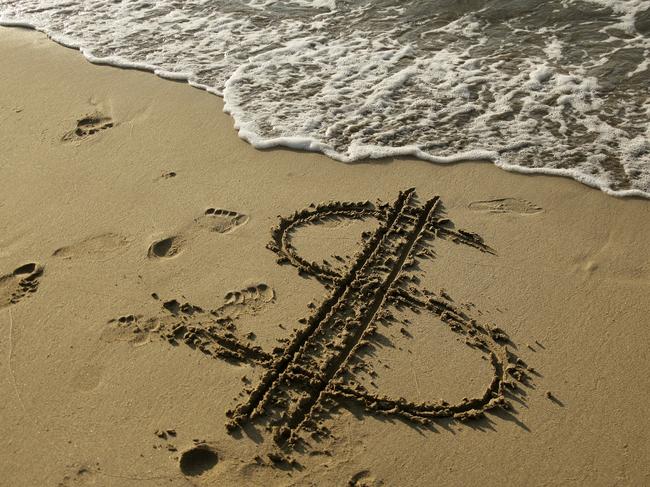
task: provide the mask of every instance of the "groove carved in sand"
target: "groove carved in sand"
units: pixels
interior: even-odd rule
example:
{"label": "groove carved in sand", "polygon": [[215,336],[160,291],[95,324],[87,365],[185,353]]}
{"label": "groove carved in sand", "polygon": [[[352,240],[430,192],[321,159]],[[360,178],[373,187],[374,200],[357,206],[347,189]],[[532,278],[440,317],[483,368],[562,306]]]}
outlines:
{"label": "groove carved in sand", "polygon": [[[227,413],[231,421],[226,425],[232,430],[251,424],[272,429],[276,443],[282,445],[300,440],[302,429],[319,433],[319,418],[333,400],[351,401],[361,405],[365,411],[386,416],[398,416],[414,422],[426,424],[435,419],[447,417],[464,420],[482,416],[485,411],[500,406],[506,408],[505,388],[526,376],[523,365],[501,344],[509,339],[501,329],[481,326],[447,300],[413,286],[413,273],[419,259],[433,257],[427,246],[437,238],[446,239],[488,253],[495,253],[477,234],[453,229],[450,220],[443,218],[438,196],[419,205],[414,189],[399,194],[395,204],[374,206],[367,202],[356,203],[342,202],[314,206],[282,219],[274,230],[269,248],[278,254],[280,263],[288,263],[298,268],[301,273],[319,278],[330,290],[330,294],[308,319],[304,320],[306,326],[296,334],[280,356],[276,358],[246,401]],[[353,387],[345,384],[343,378],[359,360],[359,352],[370,343],[376,333],[378,321],[391,321],[390,307],[406,306],[420,312],[426,310],[446,324],[452,332],[463,335],[467,344],[488,356],[493,369],[493,377],[482,396],[451,404],[444,401],[419,403],[372,394],[359,385]],[[375,232],[367,235],[362,249],[353,259],[347,273],[341,274],[324,265],[301,258],[291,243],[293,233],[304,225],[313,224],[333,214],[350,218],[378,218],[382,224]]]}
{"label": "groove carved in sand", "polygon": [[[256,386],[247,390],[247,400],[225,413],[229,419],[226,425],[231,433],[241,428],[260,428],[271,432],[276,444],[288,447],[305,440],[304,432],[324,436],[328,433],[320,426],[322,418],[337,404],[355,404],[368,414],[402,418],[407,421],[425,425],[442,418],[469,420],[482,417],[486,411],[496,408],[510,409],[509,396],[516,397],[521,393],[517,383],[529,380],[527,365],[508,349],[509,338],[501,328],[480,324],[469,316],[443,292],[439,295],[417,286],[418,262],[435,257],[430,246],[438,239],[445,239],[487,254],[495,253],[478,234],[455,228],[450,220],[444,217],[440,200],[437,196],[421,204],[413,188],[400,193],[393,205],[365,202],[337,202],[313,205],[279,221],[267,247],[278,255],[278,264],[291,264],[304,276],[313,277],[322,282],[327,292],[320,306],[313,305],[311,316],[299,320],[301,326],[282,347],[268,353],[236,337],[230,316],[237,307],[274,299],[267,287],[250,288],[229,294],[221,308],[212,312],[175,301],[163,303],[168,317],[154,319],[155,325],[148,325],[154,332],[173,343],[184,343],[214,357],[254,363],[265,370]],[[391,311],[403,308],[429,315],[461,338],[463,343],[482,355],[491,364],[492,377],[481,395],[452,404],[445,401],[419,402],[372,393],[356,382],[346,380],[363,362],[363,352],[377,336],[377,324],[390,325],[396,321]],[[373,232],[363,232],[361,250],[347,262],[347,267],[336,269],[325,262],[310,261],[301,256],[292,243],[295,233],[306,226],[322,224],[333,219],[376,219],[380,224]],[[132,315],[116,320],[139,328],[141,319]],[[409,325],[400,323],[407,334]]]}

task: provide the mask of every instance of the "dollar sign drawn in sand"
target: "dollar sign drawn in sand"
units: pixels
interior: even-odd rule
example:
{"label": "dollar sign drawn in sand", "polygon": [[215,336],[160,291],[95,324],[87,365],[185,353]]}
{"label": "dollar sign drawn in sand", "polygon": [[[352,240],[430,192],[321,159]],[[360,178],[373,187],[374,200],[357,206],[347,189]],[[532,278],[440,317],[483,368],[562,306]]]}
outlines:
{"label": "dollar sign drawn in sand", "polygon": [[[279,225],[272,230],[272,240],[267,247],[278,254],[278,263],[294,265],[302,275],[316,277],[330,292],[309,317],[300,320],[301,327],[283,347],[267,352],[237,336],[236,327],[225,310],[237,305],[239,297],[231,295],[221,308],[207,311],[197,306],[172,300],[164,303],[165,316],[145,320],[131,314],[111,321],[117,325],[132,327],[136,335],[156,333],[173,344],[184,343],[213,357],[239,362],[248,362],[265,369],[259,382],[248,390],[243,402],[226,412],[226,427],[231,433],[241,429],[250,432],[259,428],[272,432],[273,439],[280,446],[293,446],[304,437],[302,431],[309,431],[312,435],[327,434],[318,421],[336,403],[356,403],[368,414],[399,417],[407,421],[425,425],[442,418],[469,420],[482,417],[486,411],[498,407],[509,410],[508,394],[516,397],[521,391],[516,383],[528,381],[532,370],[507,347],[510,340],[503,330],[495,326],[483,325],[472,319],[442,291],[439,295],[417,286],[418,281],[413,272],[421,259],[434,257],[429,247],[440,238],[490,254],[495,252],[475,233],[454,229],[451,221],[444,217],[438,196],[420,204],[413,188],[400,193],[393,205],[364,202],[336,202],[311,206],[279,221]],[[463,339],[466,345],[482,353],[491,364],[492,376],[482,395],[451,404],[444,400],[419,402],[372,393],[348,377],[362,362],[363,350],[371,344],[379,323],[387,324],[396,321],[391,310],[405,308],[422,314],[426,311]],[[374,218],[380,223],[374,232],[365,232],[363,246],[342,272],[325,263],[310,262],[298,253],[292,243],[295,233],[302,228],[334,219],[362,219]],[[275,299],[269,287],[264,284],[243,289],[241,300],[255,303],[259,299]]]}
{"label": "dollar sign drawn in sand", "polygon": [[[279,254],[281,263],[291,263],[302,273],[314,276],[328,285],[331,293],[305,322],[305,326],[274,361],[246,401],[228,412],[230,430],[253,423],[269,426],[274,432],[274,439],[279,444],[294,443],[301,429],[318,429],[316,419],[330,401],[338,399],[354,401],[361,404],[364,410],[376,414],[398,416],[421,423],[444,417],[467,419],[482,416],[485,411],[498,406],[507,407],[504,388],[515,380],[525,380],[524,366],[501,344],[509,339],[503,331],[495,327],[483,327],[448,300],[412,286],[413,278],[408,274],[419,258],[428,256],[427,247],[432,239],[441,238],[472,247],[482,252],[494,253],[478,235],[463,231],[452,231],[449,219],[442,218],[439,198],[435,197],[419,205],[413,188],[401,193],[391,206],[376,207],[368,202],[324,204],[300,211],[288,218],[283,218],[273,232],[269,248]],[[391,306],[414,308],[419,311],[425,309],[438,316],[455,332],[466,336],[466,344],[487,353],[493,369],[493,378],[482,396],[453,404],[442,401],[438,403],[418,403],[372,394],[357,384],[353,386],[346,383],[345,375],[352,368],[360,350],[369,344],[380,320],[391,320]],[[362,219],[375,217],[382,223],[375,232],[368,235],[365,244],[345,273],[339,273],[329,266],[308,261],[300,256],[291,244],[292,234],[302,227],[325,219],[344,218]]]}

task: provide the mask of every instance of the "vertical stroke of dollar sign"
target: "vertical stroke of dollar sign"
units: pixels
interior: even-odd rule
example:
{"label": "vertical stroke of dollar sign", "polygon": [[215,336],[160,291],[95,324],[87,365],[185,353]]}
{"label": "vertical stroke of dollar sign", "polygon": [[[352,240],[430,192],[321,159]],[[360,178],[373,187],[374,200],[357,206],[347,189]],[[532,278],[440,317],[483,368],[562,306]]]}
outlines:
{"label": "vertical stroke of dollar sign", "polygon": [[[509,410],[508,393],[515,397],[522,392],[517,383],[526,383],[533,371],[508,348],[509,338],[499,327],[480,324],[471,318],[442,292],[438,295],[420,287],[413,271],[421,259],[434,256],[430,249],[437,239],[444,239],[490,254],[495,253],[477,234],[455,229],[444,215],[438,196],[420,204],[413,188],[400,193],[393,204],[374,205],[369,202],[336,202],[309,207],[281,220],[272,231],[272,241],[267,247],[279,255],[278,263],[294,265],[300,274],[317,278],[331,292],[309,318],[300,320],[301,326],[286,345],[269,353],[235,335],[236,325],[227,313],[234,300],[251,298],[273,300],[273,292],[265,284],[229,294],[226,304],[214,310],[205,310],[197,306],[172,300],[163,303],[164,316],[143,320],[141,316],[127,315],[110,321],[112,334],[126,332],[138,341],[154,332],[174,345],[183,343],[212,357],[237,362],[246,362],[265,369],[257,385],[249,390],[246,401],[226,412],[228,431],[261,427],[272,432],[277,445],[290,447],[302,439],[301,431],[309,431],[313,434],[327,434],[319,429],[317,417],[335,403],[354,402],[369,414],[400,417],[424,425],[441,418],[467,420],[482,417],[486,411],[498,407]],[[435,402],[418,402],[371,393],[361,385],[347,378],[362,359],[363,350],[371,344],[379,323],[388,324],[396,321],[391,310],[403,308],[418,312],[427,311],[489,360],[494,374],[482,395],[451,404],[443,400]],[[300,256],[292,243],[292,236],[301,228],[333,219],[373,219],[380,223],[375,232],[366,232],[362,248],[340,273],[325,262],[311,262]]]}
{"label": "vertical stroke of dollar sign", "polygon": [[[314,276],[328,285],[332,292],[312,315],[279,357],[273,363],[245,402],[228,412],[230,430],[253,423],[271,427],[277,444],[295,443],[302,429],[316,429],[315,419],[327,402],[337,398],[361,403],[365,410],[376,414],[395,415],[423,423],[442,417],[465,419],[482,416],[485,411],[497,406],[508,407],[503,388],[525,377],[524,367],[500,342],[507,341],[507,337],[499,328],[484,328],[448,301],[409,286],[412,280],[409,271],[420,256],[426,255],[428,241],[442,237],[487,253],[494,253],[476,234],[451,230],[449,220],[442,218],[439,197],[434,197],[419,206],[414,188],[400,193],[393,205],[378,208],[368,203],[337,203],[310,208],[283,219],[273,231],[273,239],[269,248],[280,255],[280,261],[294,265],[303,273]],[[466,336],[466,343],[488,354],[494,372],[492,380],[481,397],[465,400],[458,404],[438,403],[416,403],[401,399],[397,400],[368,393],[363,387],[346,385],[344,376],[361,349],[368,344],[377,328],[377,321],[391,318],[389,306],[403,306],[428,310],[439,317],[455,332]],[[382,223],[368,239],[345,274],[339,274],[330,267],[306,260],[298,255],[291,243],[292,233],[302,226],[327,218],[362,218],[377,217]]]}

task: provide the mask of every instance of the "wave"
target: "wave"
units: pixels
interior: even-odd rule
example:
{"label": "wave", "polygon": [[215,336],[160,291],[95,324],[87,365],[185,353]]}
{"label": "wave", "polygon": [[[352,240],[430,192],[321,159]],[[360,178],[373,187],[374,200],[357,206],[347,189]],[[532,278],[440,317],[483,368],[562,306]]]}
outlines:
{"label": "wave", "polygon": [[223,97],[225,109],[234,119],[239,135],[257,148],[281,146],[320,152],[343,162],[391,156],[412,156],[439,163],[481,159],[511,171],[567,176],[613,195],[650,197],[650,70],[650,0],[529,1],[446,0],[372,1],[320,0],[278,1],[270,0],[116,1],[4,0],[0,7],[0,24],[36,28],[63,45],[80,49],[90,62],[149,70],[162,77],[185,81]]}

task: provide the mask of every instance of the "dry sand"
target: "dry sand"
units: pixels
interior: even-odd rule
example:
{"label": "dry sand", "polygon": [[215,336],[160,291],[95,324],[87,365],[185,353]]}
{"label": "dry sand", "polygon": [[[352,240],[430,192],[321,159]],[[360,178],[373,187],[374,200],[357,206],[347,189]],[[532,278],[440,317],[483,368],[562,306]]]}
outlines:
{"label": "dry sand", "polygon": [[[415,160],[381,160],[347,166],[318,155],[284,150],[258,151],[237,138],[220,99],[181,83],[162,80],[148,73],[91,65],[78,52],[60,47],[34,31],[1,28],[0,33],[0,381],[1,486],[368,485],[650,485],[649,398],[650,280],[650,202],[638,199],[616,199],[567,179],[507,173],[484,162],[441,166]],[[294,434],[295,446],[277,447],[273,435]],[[369,204],[310,206],[311,202],[365,202]],[[302,209],[273,234],[270,229]],[[477,416],[471,422],[449,416]],[[506,401],[510,409],[490,408]],[[415,187],[418,195],[399,192]]]}

